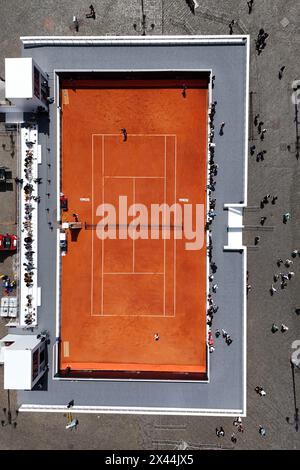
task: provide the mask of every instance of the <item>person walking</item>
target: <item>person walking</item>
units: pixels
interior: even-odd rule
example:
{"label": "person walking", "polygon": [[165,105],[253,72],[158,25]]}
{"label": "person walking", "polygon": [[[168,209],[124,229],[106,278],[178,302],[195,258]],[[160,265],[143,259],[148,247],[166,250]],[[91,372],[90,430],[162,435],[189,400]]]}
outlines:
{"label": "person walking", "polygon": [[215,262],[212,262],[211,265],[211,269],[213,273],[216,273],[217,269],[217,266]]}
{"label": "person walking", "polygon": [[96,19],[96,15],[95,10],[92,4],[91,4],[89,8],[90,8],[90,12],[91,16],[94,20]]}
{"label": "person walking", "polygon": [[244,432],[244,428],[242,424],[239,424],[237,429],[239,433],[240,432],[243,433]]}
{"label": "person walking", "polygon": [[236,426],[238,426],[242,424],[242,419],[240,416],[234,419],[236,420],[233,421],[233,425]]}
{"label": "person walking", "polygon": [[260,224],[263,225],[264,225],[265,222],[267,218],[266,216],[262,216],[260,220]]}
{"label": "person walking", "polygon": [[79,423],[78,419],[76,418],[72,419],[74,420],[68,422],[65,428],[68,429],[76,429]]}
{"label": "person walking", "polygon": [[266,150],[262,150],[264,151],[260,151],[257,155],[256,158],[257,162],[262,161],[264,160],[264,156],[267,152]]}
{"label": "person walking", "polygon": [[256,393],[260,395],[261,396],[265,396],[266,394],[265,390],[260,386],[259,386],[255,387],[255,389]]}

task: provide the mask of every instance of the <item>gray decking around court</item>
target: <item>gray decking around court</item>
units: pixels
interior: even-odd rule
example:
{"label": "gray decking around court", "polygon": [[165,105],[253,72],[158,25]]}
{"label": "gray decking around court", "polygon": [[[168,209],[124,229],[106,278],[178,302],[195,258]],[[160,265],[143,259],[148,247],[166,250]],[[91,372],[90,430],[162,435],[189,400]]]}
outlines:
{"label": "gray decking around court", "polygon": [[[216,209],[217,213],[212,229],[213,249],[213,258],[218,267],[215,277],[219,287],[214,299],[220,307],[214,318],[213,331],[218,328],[226,328],[234,342],[228,347],[222,338],[215,339],[216,347],[214,353],[210,354],[210,382],[206,383],[133,381],[133,380],[104,381],[84,380],[84,381],[52,379],[52,350],[56,334],[56,232],[49,229],[49,217],[55,225],[57,192],[56,171],[56,160],[58,156],[56,148],[56,104],[50,105],[49,134],[46,121],[40,123],[39,139],[42,146],[42,162],[39,166],[39,176],[44,179],[40,186],[39,227],[38,279],[42,294],[42,304],[39,308],[39,331],[46,329],[50,332],[49,359],[49,371],[45,390],[38,390],[18,393],[18,402],[23,405],[39,405],[42,410],[48,405],[56,407],[64,406],[74,398],[75,407],[97,407],[98,411],[120,407],[120,411],[140,411],[144,408],[162,413],[185,411],[216,414],[221,413],[241,414],[246,412],[245,393],[245,348],[244,287],[243,278],[245,254],[238,252],[224,252],[223,248],[227,243],[227,211],[223,209],[225,203],[245,203],[245,132],[247,81],[247,38],[240,42],[206,43],[181,44],[177,42],[166,44],[138,44],[122,45],[118,44],[81,46],[77,45],[27,46],[23,48],[23,56],[32,57],[44,71],[49,74],[52,96],[54,92],[54,70],[143,70],[212,69],[212,73],[216,76],[212,99],[217,101],[215,121],[215,160],[219,165],[216,190],[213,194],[217,201]],[[218,129],[222,120],[226,123],[223,136],[218,135]],[[50,213],[45,212],[46,207],[50,207]]]}

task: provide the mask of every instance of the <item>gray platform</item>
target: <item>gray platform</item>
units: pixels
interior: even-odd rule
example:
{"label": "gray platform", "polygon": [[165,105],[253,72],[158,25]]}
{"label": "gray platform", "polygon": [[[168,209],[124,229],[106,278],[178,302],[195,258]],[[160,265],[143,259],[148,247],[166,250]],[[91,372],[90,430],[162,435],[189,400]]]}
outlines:
{"label": "gray platform", "polygon": [[[92,381],[58,380],[52,378],[52,347],[55,340],[56,279],[56,232],[50,230],[48,224],[49,218],[56,223],[56,104],[50,106],[50,128],[48,133],[47,122],[40,122],[40,142],[42,146],[42,163],[39,167],[39,176],[44,179],[40,187],[41,200],[39,210],[39,285],[42,289],[42,305],[39,309],[39,331],[46,329],[50,332],[51,342],[49,349],[49,371],[46,391],[19,392],[18,399],[23,409],[32,409],[31,405],[37,405],[37,409],[46,410],[47,406],[63,410],[71,399],[75,399],[75,408],[79,411],[93,411],[92,407],[96,407],[97,412],[136,412],[210,414],[242,414],[246,413],[245,392],[245,329],[243,272],[247,254],[238,252],[223,252],[223,246],[227,244],[227,211],[222,210],[225,203],[245,203],[245,127],[247,88],[247,38],[228,38],[222,43],[202,43],[189,37],[190,43],[180,44],[179,39],[162,44],[157,40],[150,44],[136,43],[126,44],[114,43],[102,45],[36,45],[23,48],[23,56],[34,58],[39,65],[50,77],[51,93],[54,92],[54,70],[96,69],[111,70],[146,70],[211,69],[216,77],[212,100],[217,100],[217,110],[215,118],[216,131],[215,140],[216,144],[215,159],[219,166],[215,196],[217,200],[217,214],[212,231],[214,260],[218,267],[215,280],[220,286],[214,298],[220,309],[214,317],[213,330],[224,327],[230,334],[234,342],[228,347],[222,338],[217,339],[215,352],[210,355],[210,383],[153,382],[124,380],[114,381]],[[224,136],[219,136],[217,130],[222,121],[226,122]],[[50,208],[50,217],[46,211],[46,207]]]}

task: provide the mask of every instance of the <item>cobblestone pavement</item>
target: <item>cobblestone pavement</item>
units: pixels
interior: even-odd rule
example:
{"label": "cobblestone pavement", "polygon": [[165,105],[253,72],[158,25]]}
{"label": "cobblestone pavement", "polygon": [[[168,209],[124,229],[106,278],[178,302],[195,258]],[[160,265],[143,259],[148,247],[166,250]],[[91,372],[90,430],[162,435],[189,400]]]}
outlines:
{"label": "cobblestone pavement", "polygon": [[[293,80],[300,79],[298,62],[300,5],[296,0],[254,1],[253,13],[249,14],[246,0],[197,0],[199,5],[193,14],[185,0],[144,0],[144,26],[141,0],[101,0],[93,3],[97,14],[96,20],[85,19],[90,2],[74,0],[49,0],[43,3],[37,0],[1,0],[0,35],[1,44],[0,75],[4,75],[4,57],[19,56],[20,44],[18,39],[20,35],[86,35],[187,34],[229,34],[229,22],[235,19],[234,34],[251,34],[250,115],[260,114],[267,131],[264,141],[260,141],[256,128],[250,124],[250,145],[255,144],[258,151],[267,150],[264,160],[257,163],[255,155],[249,157],[249,180],[248,209],[246,213],[244,238],[249,248],[248,259],[249,281],[252,287],[249,295],[248,310],[248,416],[244,419],[245,433],[237,433],[237,442],[234,446],[229,439],[234,429],[231,418],[86,415],[79,416],[79,428],[73,432],[65,430],[66,417],[53,414],[20,414],[16,430],[9,426],[0,429],[0,448],[5,449],[102,449],[150,449],[199,448],[274,449],[300,449],[300,440],[293,424],[294,412],[293,386],[290,359],[292,342],[300,338],[300,316],[295,313],[295,308],[300,307],[299,279],[300,273],[300,258],[295,258],[293,268],[295,276],[286,289],[277,291],[273,297],[269,293],[274,273],[279,272],[276,263],[278,258],[290,258],[292,249],[300,249],[299,159],[296,150],[295,105],[291,101]],[[14,221],[13,193],[0,194],[1,221]],[[269,34],[266,48],[259,57],[255,52],[254,41],[261,27]],[[260,210],[260,201],[267,193],[279,196],[275,205],[268,204]],[[288,325],[289,329],[286,333],[271,334],[272,323]],[[300,371],[295,372],[296,398],[300,403]],[[225,428],[225,437],[217,439],[214,428],[221,425]],[[78,15],[80,26],[79,34],[73,30],[72,16]],[[260,398],[253,389],[258,385],[262,385],[268,394]],[[0,383],[0,408],[6,404],[6,395]],[[293,218],[286,224],[282,224],[282,215],[289,211]],[[1,149],[6,137],[0,133],[0,161],[4,158]],[[267,429],[266,437],[261,437],[258,432],[259,424]],[[277,76],[281,66],[286,66],[281,81]],[[253,248],[254,238],[257,234],[261,237],[258,246]],[[260,226],[260,216],[267,216],[265,226]],[[14,163],[8,147],[7,157],[13,167]]]}

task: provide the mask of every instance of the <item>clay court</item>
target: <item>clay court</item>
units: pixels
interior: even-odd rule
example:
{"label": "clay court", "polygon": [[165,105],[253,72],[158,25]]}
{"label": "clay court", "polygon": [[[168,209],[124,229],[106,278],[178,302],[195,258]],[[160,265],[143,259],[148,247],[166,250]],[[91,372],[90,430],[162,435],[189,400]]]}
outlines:
{"label": "clay court", "polygon": [[[157,239],[121,239],[124,226],[116,225],[116,239],[99,240],[95,227],[101,219],[97,214],[97,207],[104,202],[118,207],[119,196],[126,196],[128,204],[144,204],[150,210],[150,204],[206,204],[208,81],[204,76],[197,78],[181,78],[89,79],[65,78],[61,80],[62,123],[61,127],[62,191],[68,199],[68,212],[63,213],[63,221],[73,221],[75,213],[83,226],[79,233],[67,232],[68,248],[66,256],[62,257],[61,290],[61,333],[60,372],[97,373],[99,377],[174,378],[205,378],[207,370],[206,341],[206,244],[198,251],[185,250],[185,240],[176,240],[172,233],[168,240],[162,238],[162,225],[157,226]],[[126,141],[121,131],[125,127],[127,134]],[[180,228],[173,224],[173,233]],[[146,226],[141,229],[150,232]]]}

